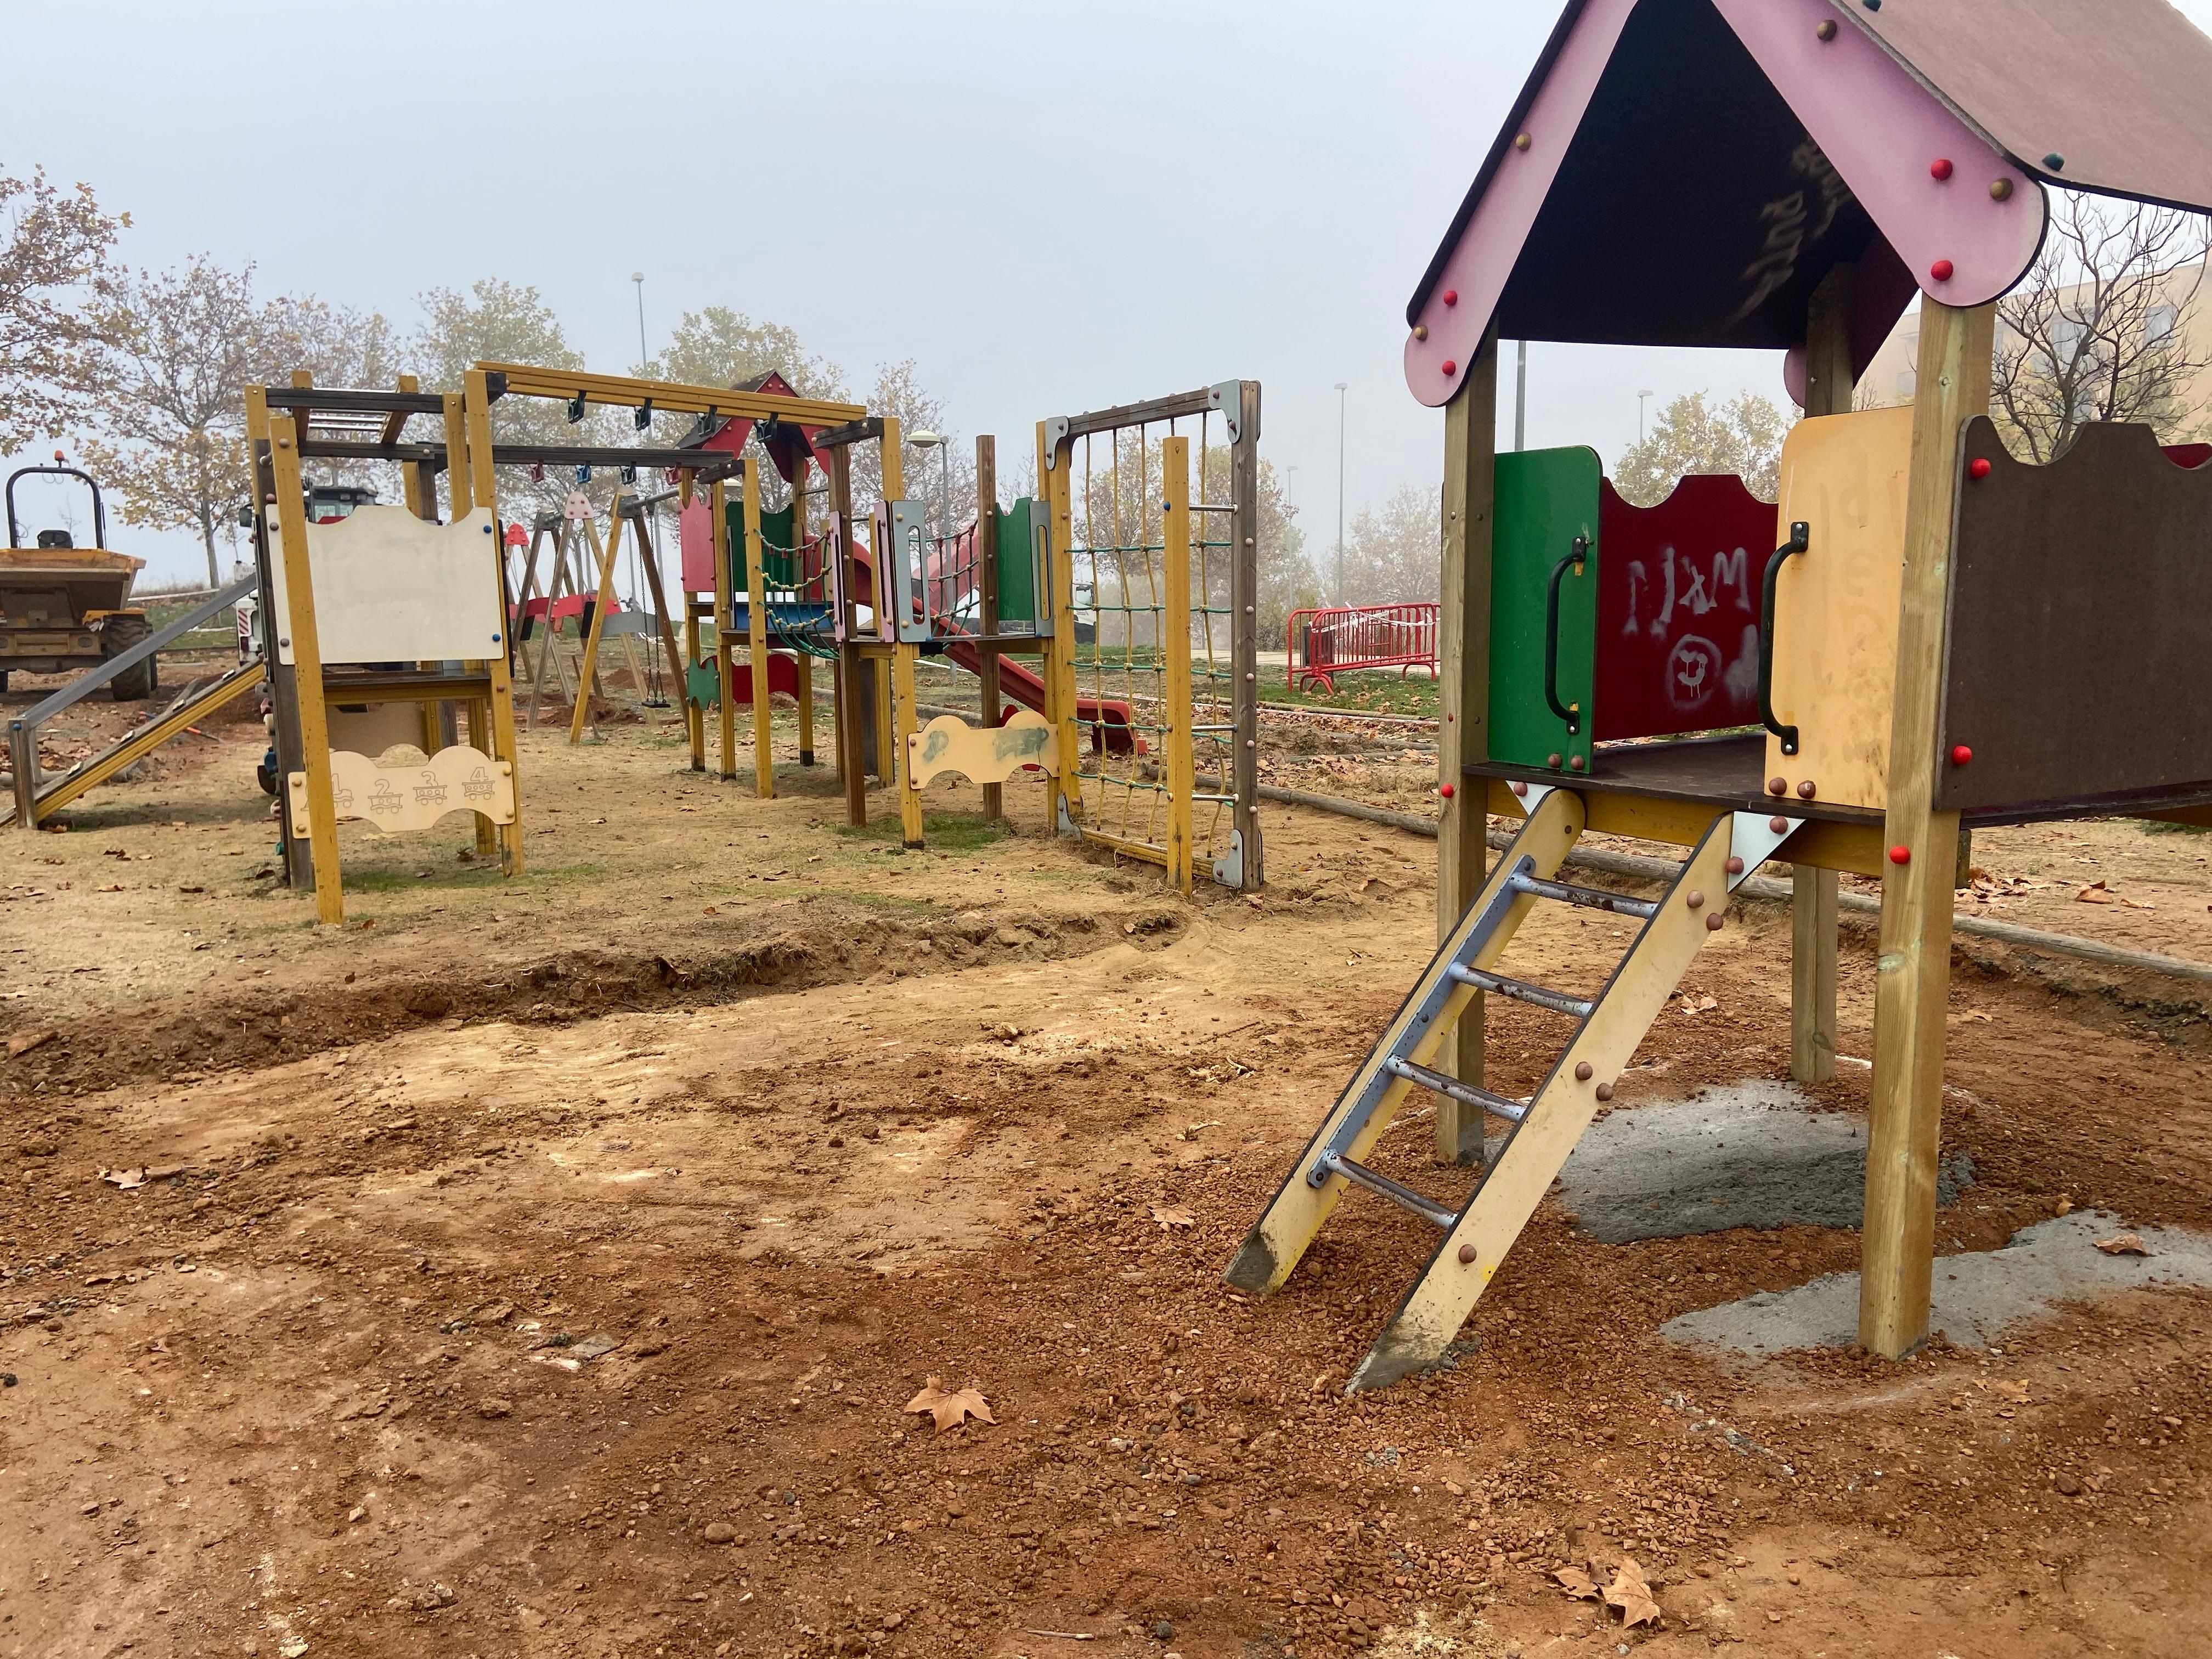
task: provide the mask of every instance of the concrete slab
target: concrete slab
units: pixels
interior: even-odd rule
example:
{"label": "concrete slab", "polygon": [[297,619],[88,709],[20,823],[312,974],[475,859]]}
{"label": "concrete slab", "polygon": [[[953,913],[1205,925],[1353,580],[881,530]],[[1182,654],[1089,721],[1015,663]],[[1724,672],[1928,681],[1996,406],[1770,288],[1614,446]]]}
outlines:
{"label": "concrete slab", "polygon": [[[1750,1080],[1705,1091],[1697,1097],[1616,1110],[1590,1127],[1564,1166],[1559,1204],[1577,1215],[1579,1230],[1606,1243],[1699,1234],[1738,1227],[1770,1228],[1790,1224],[1856,1228],[1862,1218],[1866,1156],[1866,1125],[1849,1114],[1820,1110],[1792,1084]],[[1962,1158],[1946,1164],[1938,1202],[1948,1205],[1972,1179],[1971,1163]]]}
{"label": "concrete slab", "polygon": [[[2014,1326],[2049,1316],[2059,1304],[2138,1288],[2165,1286],[2212,1287],[2212,1237],[2179,1229],[2130,1228],[2098,1212],[2079,1212],[2024,1228],[2001,1250],[1943,1256],[1936,1261],[1931,1328],[1962,1347],[1985,1347]],[[1848,1347],[1856,1340],[1859,1274],[1828,1275],[1787,1292],[1767,1292],[1678,1317],[1661,1328],[1671,1339],[1760,1358],[1803,1347]],[[2143,1257],[2106,1255],[2094,1244],[2130,1231],[2136,1231],[2152,1254]]]}

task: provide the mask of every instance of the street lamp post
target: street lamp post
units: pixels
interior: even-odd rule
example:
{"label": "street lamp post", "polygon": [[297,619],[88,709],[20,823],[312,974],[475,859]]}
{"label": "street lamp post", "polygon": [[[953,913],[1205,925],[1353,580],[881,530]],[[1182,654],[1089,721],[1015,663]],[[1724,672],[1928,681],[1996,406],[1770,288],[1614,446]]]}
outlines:
{"label": "street lamp post", "polygon": [[642,307],[642,287],[644,272],[632,272],[631,278],[635,289],[637,313],[640,334],[640,374],[645,374],[648,358],[644,316]]}
{"label": "street lamp post", "polygon": [[1349,383],[1339,382],[1334,385],[1340,394],[1340,452],[1338,520],[1335,556],[1335,602],[1340,608],[1344,605],[1344,550],[1346,397]]}
{"label": "street lamp post", "polygon": [[1645,412],[1648,399],[1655,394],[1650,389],[1644,389],[1638,392],[1638,404],[1639,445],[1645,441]]}

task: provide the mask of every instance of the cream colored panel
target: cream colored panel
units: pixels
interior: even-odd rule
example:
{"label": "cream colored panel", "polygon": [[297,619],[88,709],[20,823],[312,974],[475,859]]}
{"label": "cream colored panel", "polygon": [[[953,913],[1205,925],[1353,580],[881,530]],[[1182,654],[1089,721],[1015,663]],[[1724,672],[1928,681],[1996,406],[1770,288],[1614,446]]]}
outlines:
{"label": "cream colored panel", "polygon": [[[500,556],[494,513],[481,507],[452,526],[432,525],[398,506],[366,506],[338,522],[307,527],[318,634],[325,665],[484,659],[500,653],[504,631],[498,578]],[[281,661],[292,663],[289,600],[279,533],[272,520],[270,532]]]}
{"label": "cream colored panel", "polygon": [[[338,820],[365,819],[387,833],[427,829],[450,812],[471,810],[497,824],[513,823],[516,811],[512,767],[465,744],[444,749],[426,763],[384,769],[365,755],[340,750],[331,752],[336,815]],[[295,836],[309,834],[305,772],[294,772],[287,778]]]}
{"label": "cream colored panel", "polygon": [[1808,781],[1820,801],[1879,809],[1885,806],[1913,410],[1910,407],[1804,419],[1790,430],[1782,453],[1779,522],[1808,524],[1808,550],[1788,558],[1778,578],[1773,640],[1772,704],[1778,720],[1798,726],[1800,753],[1784,756],[1778,737],[1766,738],[1766,778],[1781,778],[1791,799]]}
{"label": "cream colored panel", "polygon": [[380,758],[396,744],[414,746],[419,754],[422,738],[422,704],[412,702],[380,702],[368,705],[360,712],[334,702],[326,712],[330,748],[335,750],[348,750]]}
{"label": "cream colored panel", "polygon": [[1024,766],[1036,765],[1048,774],[1057,772],[1057,741],[1050,723],[1035,711],[1023,710],[999,727],[972,727],[954,715],[939,715],[908,738],[910,779],[917,789],[942,772],[957,772],[976,783],[1002,782]]}

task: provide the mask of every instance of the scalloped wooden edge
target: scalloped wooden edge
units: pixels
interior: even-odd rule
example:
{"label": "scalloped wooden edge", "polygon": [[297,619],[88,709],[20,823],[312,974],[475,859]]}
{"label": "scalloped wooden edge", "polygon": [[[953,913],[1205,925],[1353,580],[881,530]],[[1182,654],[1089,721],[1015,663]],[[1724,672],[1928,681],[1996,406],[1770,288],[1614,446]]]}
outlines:
{"label": "scalloped wooden edge", "polygon": [[1024,767],[1033,766],[1056,776],[1059,769],[1057,737],[1049,722],[1036,711],[1020,710],[1004,725],[995,727],[973,727],[955,715],[939,715],[908,738],[908,787],[918,789],[942,773],[957,772],[977,784],[1002,783]]}
{"label": "scalloped wooden edge", "polygon": [[[337,820],[363,819],[387,834],[425,830],[452,811],[470,811],[499,825],[514,822],[516,803],[512,766],[465,744],[443,749],[426,762],[385,768],[367,756],[349,750],[331,750],[335,814]],[[305,772],[288,775],[295,836],[310,834]]]}

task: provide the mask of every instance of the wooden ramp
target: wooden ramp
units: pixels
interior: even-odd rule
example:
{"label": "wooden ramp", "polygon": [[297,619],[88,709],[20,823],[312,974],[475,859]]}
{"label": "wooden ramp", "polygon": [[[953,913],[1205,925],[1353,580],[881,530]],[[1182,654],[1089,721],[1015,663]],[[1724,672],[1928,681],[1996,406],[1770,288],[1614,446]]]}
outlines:
{"label": "wooden ramp", "polygon": [[[1802,821],[1759,811],[1717,815],[1661,899],[1653,902],[1557,880],[1558,869],[1586,827],[1585,803],[1573,790],[1528,784],[1523,827],[1301,1156],[1225,1272],[1232,1287],[1262,1296],[1283,1285],[1349,1186],[1358,1186],[1428,1220],[1440,1231],[1439,1243],[1389,1322],[1352,1376],[1346,1392],[1381,1388],[1443,1361],[1468,1315],[1701,946],[1718,927],[1733,890],[1787,839]],[[1464,1206],[1454,1210],[1380,1173],[1362,1161],[1414,1089],[1434,1092],[1510,1122],[1505,1145]],[[1497,1095],[1431,1068],[1461,1018],[1482,994],[1502,995],[1571,1017],[1577,1026],[1549,1073],[1526,1103]],[[1497,973],[1497,963],[1537,902],[1559,902],[1640,919],[1643,926],[1603,988],[1587,1000]]]}
{"label": "wooden ramp", "polygon": [[[112,745],[39,787],[34,800],[34,816],[40,823],[94,788],[116,777],[131,765],[230,702],[259,687],[264,676],[264,665],[258,660],[235,669],[204,685],[191,689],[157,716],[133,729]],[[0,810],[0,826],[15,823],[18,808],[11,801]]]}

